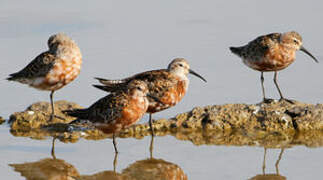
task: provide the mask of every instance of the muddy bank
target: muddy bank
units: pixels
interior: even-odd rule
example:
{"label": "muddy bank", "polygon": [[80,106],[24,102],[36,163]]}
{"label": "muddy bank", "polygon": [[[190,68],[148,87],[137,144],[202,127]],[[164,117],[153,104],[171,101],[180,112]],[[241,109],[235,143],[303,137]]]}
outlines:
{"label": "muddy bank", "polygon": [[[228,145],[254,145],[274,147],[281,147],[282,144],[295,145],[300,144],[312,147],[322,146],[323,130],[323,105],[319,104],[315,105],[298,102],[291,104],[287,102],[273,102],[269,104],[232,104],[197,107],[190,111],[185,113],[179,114],[175,117],[170,119],[161,119],[154,122],[154,128],[157,136],[174,135],[177,139],[190,141],[197,145],[205,144]],[[50,136],[56,137],[64,142],[75,142],[81,137],[94,140],[110,137],[91,127],[84,126],[68,125],[74,118],[65,115],[62,110],[77,108],[81,108],[78,104],[63,101],[59,101],[55,103],[57,115],[63,118],[55,118],[53,122],[48,122],[51,110],[49,104],[45,102],[35,103],[22,112],[17,112],[10,116],[11,129],[11,133],[16,136],[25,136],[37,139],[41,139]],[[150,135],[148,124],[137,124],[121,132],[118,137],[127,138],[141,138]],[[266,145],[269,141],[271,143]]]}
{"label": "muddy bank", "polygon": [[187,129],[207,129],[228,131],[240,129],[269,131],[283,131],[285,132],[299,130],[297,131],[319,130],[323,130],[323,104],[314,105],[297,102],[293,104],[284,101],[282,102],[274,102],[267,104],[262,103],[260,104],[231,104],[208,106],[202,108],[198,107],[189,112],[180,114],[171,120],[176,121],[176,127]]}
{"label": "muddy bank", "polygon": [[62,114],[62,110],[78,108],[82,108],[81,106],[75,103],[64,101],[57,101],[54,103],[55,111],[55,115],[58,115],[51,121],[49,121],[51,112],[51,108],[50,103],[46,102],[38,102],[33,104],[26,108],[26,110],[20,112],[16,112],[12,114],[9,118],[9,122],[11,126],[11,129],[15,130],[19,129],[20,130],[29,130],[39,128],[45,125],[57,123],[67,123],[73,120],[75,118],[68,116],[66,116],[63,112]]}

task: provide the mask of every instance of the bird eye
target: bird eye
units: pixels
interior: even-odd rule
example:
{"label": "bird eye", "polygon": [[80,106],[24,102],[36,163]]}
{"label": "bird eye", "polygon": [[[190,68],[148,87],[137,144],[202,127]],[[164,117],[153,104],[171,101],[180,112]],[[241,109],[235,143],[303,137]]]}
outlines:
{"label": "bird eye", "polygon": [[295,44],[298,44],[298,41],[295,39],[293,40]]}
{"label": "bird eye", "polygon": [[183,67],[183,64],[179,64],[180,67]]}
{"label": "bird eye", "polygon": [[141,87],[137,87],[138,90],[142,91]]}

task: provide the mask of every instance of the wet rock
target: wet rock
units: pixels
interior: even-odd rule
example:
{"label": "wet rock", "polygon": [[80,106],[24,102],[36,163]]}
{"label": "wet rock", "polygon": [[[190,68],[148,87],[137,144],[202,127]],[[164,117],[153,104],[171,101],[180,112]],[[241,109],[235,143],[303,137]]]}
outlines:
{"label": "wet rock", "polygon": [[203,131],[198,130],[196,131],[186,132],[180,131],[171,134],[179,140],[192,142],[195,145],[214,145],[237,146],[256,146],[270,148],[287,148],[298,145],[302,145],[314,148],[323,146],[323,131],[316,130],[304,132],[286,132],[288,133],[280,132],[269,132],[256,130],[252,131],[244,131],[244,130],[228,132],[222,131],[209,131],[211,130]]}
{"label": "wet rock", "polygon": [[[193,132],[206,131],[224,132],[229,133],[242,130],[246,132],[255,133],[253,132],[268,134],[265,132],[272,133],[270,132],[285,134],[295,134],[296,131],[302,131],[323,130],[323,105],[314,105],[301,103],[296,101],[292,104],[284,101],[280,102],[274,101],[268,104],[261,103],[248,105],[246,104],[230,104],[201,107],[197,107],[188,112],[179,114],[173,118],[168,120],[164,119],[155,121],[153,126],[156,133],[160,135],[173,134],[188,134]],[[134,135],[142,137],[150,134],[148,123],[147,124],[136,125],[129,129],[125,130],[122,134],[123,137],[134,137]]]}
{"label": "wet rock", "polygon": [[262,130],[265,131],[293,131],[298,130],[302,131],[313,130],[323,130],[323,105],[314,105],[301,103],[296,101],[292,104],[285,101],[279,102],[275,101],[268,104],[262,103],[253,105],[241,104],[230,104],[209,106],[203,107],[205,108],[198,107],[189,112],[177,115],[173,120],[176,121],[176,126],[179,128],[195,130],[198,129],[205,129],[229,131],[237,129]]}
{"label": "wet rock", "polygon": [[[322,146],[322,142],[323,118],[323,104],[314,105],[297,102],[293,104],[284,101],[280,102],[275,101],[267,104],[230,104],[201,107],[196,107],[191,111],[179,114],[173,118],[169,119],[162,119],[155,121],[153,125],[156,136],[174,135],[177,139],[190,141],[197,145],[205,144],[226,145],[252,145],[267,146],[275,148],[280,147],[284,144],[292,144],[295,140],[300,144],[312,147],[318,146]],[[55,118],[53,122],[48,122],[50,111],[49,103],[37,103],[32,105],[23,112],[14,113],[10,118],[11,128],[10,132],[16,136],[25,136],[37,139],[44,139],[45,137],[52,136],[64,142],[75,142],[81,137],[91,140],[95,140],[107,138],[111,138],[111,135],[107,135],[92,127],[80,124],[72,125],[66,124],[75,119],[62,114],[61,110],[76,108],[81,108],[78,104],[63,101],[57,101],[56,106],[58,115],[64,117],[64,120]],[[146,136],[150,136],[150,131],[148,123],[144,124],[136,124],[120,132],[118,136],[122,138],[136,138],[140,139]]]}
{"label": "wet rock", "polygon": [[43,126],[50,124],[59,123],[67,123],[71,121],[76,118],[74,118],[66,115],[61,111],[64,110],[76,108],[82,108],[82,107],[75,103],[73,103],[65,101],[56,101],[54,107],[55,105],[55,115],[56,115],[61,118],[59,118],[55,117],[50,123],[49,120],[51,112],[51,108],[50,103],[46,102],[40,102],[33,104],[26,109],[25,111],[13,113],[10,117],[9,122],[11,125],[11,129],[16,130],[28,130],[42,127]]}

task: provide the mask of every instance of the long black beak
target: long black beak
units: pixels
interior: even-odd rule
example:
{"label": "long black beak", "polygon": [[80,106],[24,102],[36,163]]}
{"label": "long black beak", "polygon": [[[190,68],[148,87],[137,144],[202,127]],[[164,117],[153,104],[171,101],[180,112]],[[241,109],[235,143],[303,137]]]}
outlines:
{"label": "long black beak", "polygon": [[189,73],[190,73],[198,77],[204,81],[205,82],[207,82],[203,77],[191,69],[189,69]]}
{"label": "long black beak", "polygon": [[160,99],[148,93],[146,96],[151,98],[157,102],[162,104],[164,103],[160,101]]}
{"label": "long black beak", "polygon": [[308,51],[302,46],[301,46],[300,50],[304,52],[308,55],[314,59],[314,61],[318,63],[319,61]]}

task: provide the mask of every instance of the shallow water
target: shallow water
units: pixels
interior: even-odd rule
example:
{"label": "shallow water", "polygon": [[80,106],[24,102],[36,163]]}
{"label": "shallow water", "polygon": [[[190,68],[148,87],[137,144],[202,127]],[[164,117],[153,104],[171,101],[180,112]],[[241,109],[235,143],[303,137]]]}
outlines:
{"label": "shallow water", "polygon": [[[322,151],[322,137],[316,144],[315,142],[308,145],[310,147],[300,146],[290,146],[290,139],[282,140],[277,143],[272,139],[267,141],[254,141],[247,146],[242,143],[247,141],[240,137],[227,135],[226,138],[219,135],[215,134],[214,139],[218,139],[217,145],[203,145],[197,146],[189,141],[179,141],[184,138],[179,136],[178,139],[171,136],[155,137],[153,145],[152,158],[165,160],[177,168],[162,168],[163,166],[159,164],[155,165],[150,164],[146,165],[141,164],[140,177],[149,177],[152,168],[160,174],[166,174],[174,171],[178,172],[178,168],[190,179],[247,179],[258,176],[263,176],[268,174],[287,177],[287,179],[314,179],[322,176],[319,170],[321,166],[322,162],[320,158]],[[15,179],[19,177],[21,172],[26,177],[39,177],[39,174],[45,173],[48,177],[62,175],[76,175],[71,172],[77,171],[77,176],[83,177],[89,176],[93,178],[94,174],[108,172],[107,179],[114,168],[114,158],[113,147],[110,139],[106,139],[97,141],[83,139],[76,143],[70,144],[63,143],[56,140],[54,154],[56,159],[65,161],[71,167],[67,168],[62,165],[54,163],[53,157],[51,153],[52,143],[52,139],[44,140],[33,140],[26,138],[7,136],[6,142],[13,142],[0,147],[1,154],[0,157],[6,160],[6,164],[2,164],[2,175],[10,179]],[[142,139],[117,139],[118,147],[120,152],[117,157],[116,172],[120,173],[124,173],[125,169],[131,169],[132,172],[137,172],[134,163],[142,163],[143,160],[148,161],[151,156],[149,148],[151,139],[149,136]],[[272,148],[267,149],[265,168],[263,168],[264,148],[256,146],[265,143]],[[286,147],[281,155],[281,159],[276,169],[275,163],[278,161],[281,150],[280,146]],[[1,135],[7,135],[6,128],[1,128]],[[16,173],[13,169],[12,166],[22,166]],[[168,176],[162,176],[163,179]],[[277,148],[271,149],[276,146]]]}
{"label": "shallow water", "polygon": [[[323,16],[321,1],[276,1],[264,2],[255,0],[238,2],[234,1],[174,1],[166,0],[157,2],[145,1],[98,1],[84,2],[74,1],[62,2],[26,1],[17,3],[13,1],[0,0],[0,53],[0,76],[3,80],[9,74],[19,70],[39,53],[46,50],[46,41],[51,34],[62,31],[71,36],[80,46],[84,57],[84,61],[81,74],[76,80],[55,94],[55,99],[63,99],[76,102],[83,106],[87,106],[105,94],[90,86],[96,82],[93,77],[121,78],[142,71],[166,67],[170,60],[176,57],[184,57],[188,59],[192,68],[208,80],[207,84],[192,76],[189,90],[183,101],[175,107],[155,115],[155,119],[171,117],[180,112],[188,111],[194,107],[212,104],[237,103],[255,103],[261,100],[261,92],[259,78],[260,74],[244,66],[240,60],[229,52],[228,47],[234,45],[241,45],[262,34],[295,30],[303,34],[304,46],[320,60],[323,59],[321,43],[323,27],[319,22]],[[179,141],[172,136],[156,137],[154,145],[154,157],[178,165],[190,179],[247,179],[262,173],[263,147],[205,145],[197,146],[188,141]],[[322,73],[321,64],[317,64],[304,54],[298,51],[296,62],[279,74],[279,82],[286,97],[310,103],[321,103],[323,84],[318,80]],[[11,136],[8,125],[0,125],[0,132],[0,175],[6,179],[23,179],[9,164],[21,164],[27,162],[35,162],[45,158],[50,158],[51,139],[39,140]],[[82,140],[73,144],[56,143],[56,157],[75,167],[80,174],[89,175],[108,170],[113,170],[113,148],[110,139],[96,141]],[[302,146],[285,149],[279,165],[280,174],[290,179],[321,179],[322,148],[309,148]],[[49,101],[49,93],[39,91],[17,83],[12,83],[2,80],[0,84],[0,115],[7,120],[11,113],[22,110],[35,101]],[[132,139],[118,139],[120,153],[118,159],[117,171],[120,172],[135,162],[149,158],[149,148],[150,136],[140,140]],[[267,155],[267,166],[266,173],[275,173],[275,165],[280,149],[269,149]],[[266,73],[266,92],[270,97],[278,98],[278,94],[272,82],[272,74]],[[141,122],[146,122],[146,115]]]}

